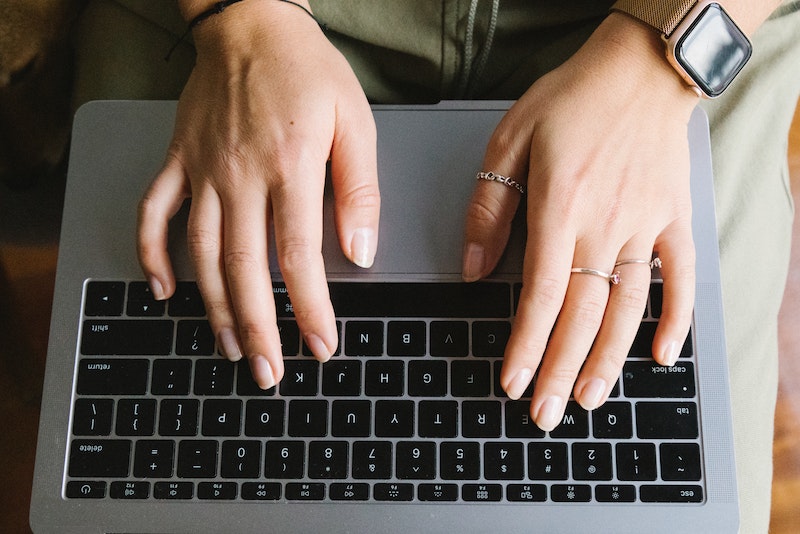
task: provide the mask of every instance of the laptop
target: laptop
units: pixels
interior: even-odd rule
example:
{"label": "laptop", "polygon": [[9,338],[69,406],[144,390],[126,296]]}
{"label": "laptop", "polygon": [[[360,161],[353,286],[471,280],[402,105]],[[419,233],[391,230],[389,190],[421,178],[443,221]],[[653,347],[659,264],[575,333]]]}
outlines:
{"label": "laptop", "polygon": [[246,364],[233,364],[219,357],[193,277],[185,243],[186,206],[171,226],[170,245],[180,283],[175,296],[164,305],[152,300],[136,260],[135,231],[137,202],[160,167],[171,136],[175,102],[91,102],[78,112],[74,125],[47,360],[30,519],[34,532],[615,532],[736,532],[739,523],[707,120],[701,110],[694,113],[689,128],[698,288],[692,329],[676,367],[667,370],[652,362],[649,347],[661,310],[661,279],[656,268],[641,328],[610,400],[590,413],[570,402],[560,426],[546,434],[537,429],[527,413],[529,400],[509,401],[498,384],[502,355],[521,286],[523,235],[514,233],[501,265],[488,280],[466,285],[460,281],[464,213],[486,144],[509,102],[445,102],[435,105],[374,107],[383,205],[378,255],[371,270],[359,270],[344,259],[334,235],[330,191],[326,191],[324,253],[340,337],[338,354],[327,364],[317,364],[300,341],[288,298],[272,259],[286,373],[281,385],[266,392],[255,387]]}

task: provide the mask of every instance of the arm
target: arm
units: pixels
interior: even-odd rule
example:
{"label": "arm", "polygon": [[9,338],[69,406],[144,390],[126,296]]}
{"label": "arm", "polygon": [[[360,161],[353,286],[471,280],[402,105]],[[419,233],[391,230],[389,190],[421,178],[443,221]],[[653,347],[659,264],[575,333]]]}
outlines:
{"label": "arm", "polygon": [[[268,226],[274,225],[277,255],[299,327],[309,348],[320,361],[328,360],[339,341],[327,287],[322,256],[322,201],[327,162],[330,157],[338,236],[345,255],[360,266],[369,267],[375,254],[379,209],[375,129],[369,105],[349,65],[324,36],[315,22],[296,6],[277,0],[244,0],[207,19],[193,30],[198,60],[179,101],[175,130],[165,165],[140,203],[138,246],[141,265],[156,298],[168,298],[176,288],[166,246],[167,223],[187,196],[192,197],[187,233],[192,261],[211,325],[223,354],[233,361],[247,355],[256,382],[265,389],[278,382],[284,372],[268,263]],[[181,0],[180,8],[189,20],[212,4],[207,0]]]}
{"label": "arm", "polygon": [[[698,98],[668,63],[657,31],[622,13],[611,13],[579,51],[562,66],[537,81],[512,108],[496,130],[486,152],[483,169],[514,177],[527,177],[527,244],[519,309],[505,355],[501,383],[511,398],[518,398],[538,370],[531,408],[532,419],[547,431],[559,425],[570,393],[587,410],[605,402],[619,375],[642,316],[649,287],[650,271],[639,263],[613,267],[618,260],[649,259],[655,250],[663,261],[664,309],[653,344],[654,359],[665,366],[674,363],[690,326],[694,297],[694,250],[691,233],[691,206],[686,125]],[[467,216],[463,278],[473,281],[492,272],[502,254],[519,200],[518,191],[481,180],[477,185]],[[779,3],[730,0],[724,6],[746,33],[752,33]],[[621,273],[622,283],[612,286],[601,277],[569,273],[574,266]]]}

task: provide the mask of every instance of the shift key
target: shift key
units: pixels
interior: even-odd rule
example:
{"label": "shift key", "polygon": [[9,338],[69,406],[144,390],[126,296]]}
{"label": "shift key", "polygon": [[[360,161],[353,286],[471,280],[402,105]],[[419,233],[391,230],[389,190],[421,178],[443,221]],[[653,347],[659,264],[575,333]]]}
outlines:
{"label": "shift key", "polygon": [[85,320],[83,327],[81,349],[81,354],[102,356],[117,355],[168,355],[172,352],[174,326],[172,320]]}

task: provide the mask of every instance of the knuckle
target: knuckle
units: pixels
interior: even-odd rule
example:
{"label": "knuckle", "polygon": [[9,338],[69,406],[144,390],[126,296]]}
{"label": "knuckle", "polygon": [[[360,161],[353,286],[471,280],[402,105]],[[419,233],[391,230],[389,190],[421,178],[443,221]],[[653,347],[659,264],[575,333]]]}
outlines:
{"label": "knuckle", "polygon": [[492,227],[500,226],[503,222],[501,215],[503,212],[499,201],[491,195],[475,195],[467,209],[467,219],[481,226]]}
{"label": "knuckle", "polygon": [[278,254],[281,271],[286,272],[290,272],[303,273],[311,271],[320,255],[320,251],[314,249],[307,239],[300,238],[283,239],[279,244],[279,254]]}
{"label": "knuckle", "polygon": [[565,288],[562,281],[553,277],[543,276],[536,279],[531,298],[533,302],[530,306],[537,307],[542,307],[546,309],[555,310],[560,309],[563,304],[565,293]]}
{"label": "knuckle", "polygon": [[381,198],[377,184],[370,183],[358,186],[345,193],[338,199],[341,206],[347,209],[379,210],[381,202]]}
{"label": "knuckle", "polygon": [[257,257],[247,248],[240,247],[230,248],[225,250],[223,257],[224,264],[229,275],[235,277],[252,273],[258,272],[261,263]]}
{"label": "knuckle", "polygon": [[190,224],[187,228],[187,242],[190,253],[195,261],[218,253],[220,246],[220,242],[218,236],[213,233],[195,225]]}
{"label": "knuckle", "polygon": [[585,331],[596,331],[600,326],[607,304],[606,300],[596,295],[588,295],[579,299],[572,305],[568,311],[568,319],[573,327],[579,328]]}

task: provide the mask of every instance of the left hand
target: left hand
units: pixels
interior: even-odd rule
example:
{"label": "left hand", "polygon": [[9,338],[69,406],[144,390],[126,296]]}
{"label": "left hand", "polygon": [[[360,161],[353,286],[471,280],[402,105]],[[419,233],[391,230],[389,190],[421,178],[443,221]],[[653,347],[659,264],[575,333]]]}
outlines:
{"label": "left hand", "polygon": [[[500,383],[511,398],[519,398],[538,370],[530,412],[537,425],[548,432],[560,423],[570,394],[586,409],[596,408],[606,400],[617,380],[642,317],[649,289],[650,269],[641,263],[614,267],[617,260],[649,259],[655,250],[663,261],[664,297],[663,312],[652,348],[656,362],[672,365],[688,333],[694,301],[694,249],[692,237],[687,124],[697,99],[666,61],[655,33],[621,14],[611,14],[573,58],[535,83],[509,111],[493,134],[485,156],[483,169],[527,182],[527,240],[523,272],[523,287],[513,329],[507,345]],[[464,277],[468,282],[487,275],[495,268],[507,241],[521,194],[513,188],[481,180],[477,185],[467,214]],[[612,286],[600,276],[570,273],[574,266],[621,274],[621,284]]]}

